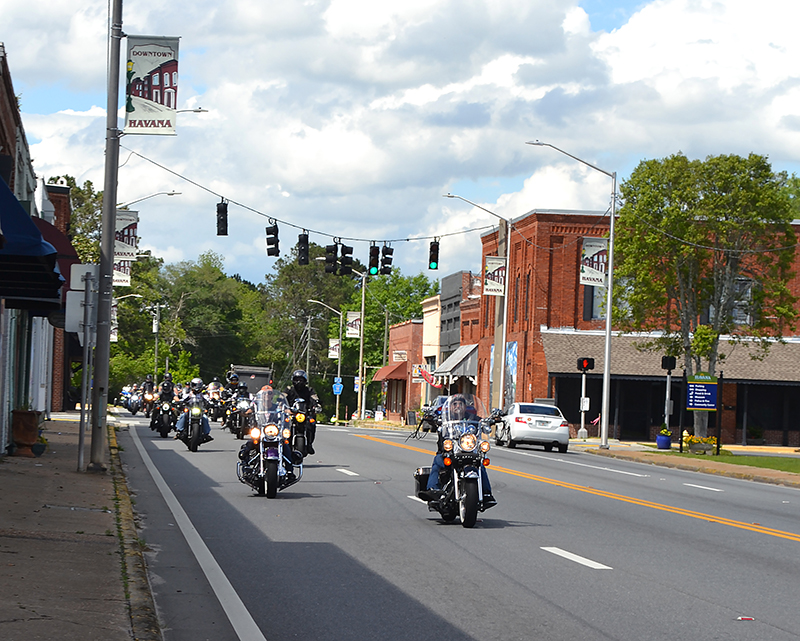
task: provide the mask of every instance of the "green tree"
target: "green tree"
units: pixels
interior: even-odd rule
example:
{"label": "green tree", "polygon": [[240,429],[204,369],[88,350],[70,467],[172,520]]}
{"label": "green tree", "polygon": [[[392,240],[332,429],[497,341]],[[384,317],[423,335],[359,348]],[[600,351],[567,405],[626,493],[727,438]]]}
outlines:
{"label": "green tree", "polygon": [[[642,161],[621,187],[624,204],[620,211],[616,237],[614,316],[616,326],[631,332],[660,331],[659,337],[641,341],[640,348],[683,357],[687,376],[703,370],[713,374],[726,355],[719,344],[723,338],[729,345],[744,341],[758,347],[755,357],[765,356],[771,339],[780,339],[785,329],[794,327],[796,300],[789,289],[796,239],[791,223],[793,215],[786,175],[774,173],[766,158],[752,153],[746,158],[733,155],[711,156],[704,161],[691,161],[680,153],[664,159]],[[695,412],[695,434],[706,436],[707,413]]]}

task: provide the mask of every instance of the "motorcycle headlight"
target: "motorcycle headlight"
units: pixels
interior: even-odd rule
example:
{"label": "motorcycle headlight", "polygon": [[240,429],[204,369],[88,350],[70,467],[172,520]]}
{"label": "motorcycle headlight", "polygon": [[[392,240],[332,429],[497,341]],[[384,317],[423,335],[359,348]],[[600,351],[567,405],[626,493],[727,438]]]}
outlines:
{"label": "motorcycle headlight", "polygon": [[291,430],[288,428],[284,428],[282,435],[284,439],[289,439],[291,436]]}
{"label": "motorcycle headlight", "polygon": [[165,411],[166,411],[170,409],[170,407],[169,403],[165,403],[167,402],[163,403],[161,409]]}
{"label": "motorcycle headlight", "polygon": [[265,435],[272,438],[277,437],[279,431],[277,426],[272,424],[268,424],[264,429],[265,429]]}
{"label": "motorcycle headlight", "polygon": [[460,440],[460,447],[464,450],[470,451],[475,449],[477,442],[476,436],[473,434],[464,434]]}
{"label": "motorcycle headlight", "polygon": [[253,427],[248,435],[254,440],[258,440],[260,438],[261,434],[260,429],[257,427]]}
{"label": "motorcycle headlight", "polygon": [[481,441],[480,444],[480,448],[481,452],[486,453],[490,450],[490,445],[489,441]]}
{"label": "motorcycle headlight", "polygon": [[454,444],[452,440],[450,439],[445,439],[443,442],[443,449],[446,451],[452,451]]}
{"label": "motorcycle headlight", "polygon": [[297,413],[295,416],[297,422],[301,423],[305,421],[306,417],[305,414],[301,413]]}
{"label": "motorcycle headlight", "polygon": [[153,395],[148,393],[149,394],[145,394],[145,399],[149,401],[153,400]]}
{"label": "motorcycle headlight", "polygon": [[202,414],[202,410],[200,407],[196,406],[191,408],[191,412],[192,416],[198,416]]}
{"label": "motorcycle headlight", "polygon": [[239,402],[237,406],[239,410],[244,410],[249,409],[250,405],[249,401],[244,401],[244,400]]}

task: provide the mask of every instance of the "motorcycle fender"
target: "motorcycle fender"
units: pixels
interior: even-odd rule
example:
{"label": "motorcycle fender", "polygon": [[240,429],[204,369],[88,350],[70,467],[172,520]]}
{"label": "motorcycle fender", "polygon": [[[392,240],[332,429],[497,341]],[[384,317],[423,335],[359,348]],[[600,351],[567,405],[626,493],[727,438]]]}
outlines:
{"label": "motorcycle fender", "polygon": [[469,466],[471,467],[465,467],[463,471],[462,478],[474,479],[478,479],[480,475],[479,476],[479,472],[476,468]]}

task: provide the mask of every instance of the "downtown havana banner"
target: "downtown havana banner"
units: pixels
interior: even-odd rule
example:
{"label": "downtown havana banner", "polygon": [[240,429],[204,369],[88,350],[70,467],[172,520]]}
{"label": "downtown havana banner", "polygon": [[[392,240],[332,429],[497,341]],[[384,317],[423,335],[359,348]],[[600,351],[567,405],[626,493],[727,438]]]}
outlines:
{"label": "downtown havana banner", "polygon": [[127,37],[126,100],[124,134],[158,135],[176,135],[175,124],[178,95],[178,37],[144,36],[129,36]]}

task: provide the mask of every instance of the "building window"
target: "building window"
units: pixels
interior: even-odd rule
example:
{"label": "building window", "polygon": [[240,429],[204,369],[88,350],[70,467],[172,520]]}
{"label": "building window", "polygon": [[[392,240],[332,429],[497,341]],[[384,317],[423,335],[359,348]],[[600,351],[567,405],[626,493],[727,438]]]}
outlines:
{"label": "building window", "polygon": [[177,72],[173,72],[172,75],[172,82],[173,86],[177,86],[178,82],[178,74]]}
{"label": "building window", "polygon": [[165,87],[169,87],[170,85],[170,74],[168,73],[164,73],[164,77],[163,75],[164,81],[163,86]]}
{"label": "building window", "polygon": [[155,86],[159,86],[160,84],[160,74],[155,72],[152,76],[152,85]]}

